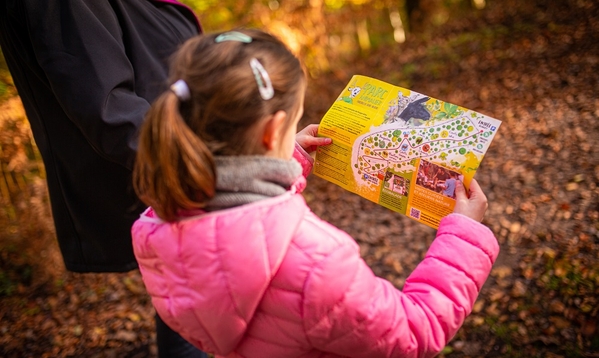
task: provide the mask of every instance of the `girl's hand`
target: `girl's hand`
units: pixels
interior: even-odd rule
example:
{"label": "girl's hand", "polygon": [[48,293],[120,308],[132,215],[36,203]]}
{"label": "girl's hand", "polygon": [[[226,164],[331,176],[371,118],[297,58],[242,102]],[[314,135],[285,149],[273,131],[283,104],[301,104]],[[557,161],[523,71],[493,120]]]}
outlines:
{"label": "girl's hand", "polygon": [[302,130],[296,134],[296,142],[309,154],[315,151],[318,146],[332,144],[332,138],[321,137],[317,137],[317,135],[319,124],[310,124]]}
{"label": "girl's hand", "polygon": [[469,217],[479,222],[482,221],[488,205],[487,199],[485,195],[476,180],[472,179],[470,186],[470,193],[468,195],[462,182],[458,180],[456,183],[456,204],[454,208],[454,213],[458,213]]}

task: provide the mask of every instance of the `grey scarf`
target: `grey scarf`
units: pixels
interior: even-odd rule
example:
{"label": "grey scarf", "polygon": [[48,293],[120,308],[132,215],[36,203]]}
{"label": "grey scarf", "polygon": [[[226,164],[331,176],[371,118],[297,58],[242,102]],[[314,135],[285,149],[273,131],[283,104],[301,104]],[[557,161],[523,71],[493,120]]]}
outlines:
{"label": "grey scarf", "polygon": [[286,160],[261,156],[216,156],[215,160],[217,177],[216,184],[216,194],[207,204],[204,210],[212,211],[234,207],[275,196],[285,193],[302,172],[301,164],[294,160]]}

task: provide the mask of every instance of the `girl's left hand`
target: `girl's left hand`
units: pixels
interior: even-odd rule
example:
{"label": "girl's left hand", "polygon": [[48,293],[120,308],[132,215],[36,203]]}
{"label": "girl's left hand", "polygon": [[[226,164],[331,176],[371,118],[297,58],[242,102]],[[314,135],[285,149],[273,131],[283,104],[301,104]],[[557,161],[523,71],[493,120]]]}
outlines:
{"label": "girl's left hand", "polygon": [[318,130],[319,124],[310,124],[296,134],[296,141],[307,153],[311,153],[315,151],[318,146],[332,144],[332,138],[321,137],[317,137]]}

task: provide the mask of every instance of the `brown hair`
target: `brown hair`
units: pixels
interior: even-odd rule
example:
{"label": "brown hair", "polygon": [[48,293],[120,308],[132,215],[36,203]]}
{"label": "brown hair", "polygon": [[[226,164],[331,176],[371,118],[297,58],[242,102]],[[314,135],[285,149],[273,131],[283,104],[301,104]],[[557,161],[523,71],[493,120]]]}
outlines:
{"label": "brown hair", "polygon": [[[252,42],[228,41],[216,43],[215,38],[220,34],[201,35],[188,40],[173,57],[170,71],[169,84],[181,79],[187,83],[190,91],[190,99],[182,101],[171,90],[164,92],[152,105],[140,130],[139,146],[133,174],[134,187],[137,194],[144,203],[153,207],[158,216],[167,221],[176,221],[178,210],[190,210],[202,208],[208,200],[214,196],[216,176],[213,155],[235,155],[262,154],[265,150],[257,144],[256,124],[262,119],[280,110],[287,111],[289,125],[299,109],[299,98],[305,87],[305,73],[299,61],[280,40],[264,32],[244,29],[236,30],[252,37]],[[251,58],[256,58],[268,73],[274,89],[274,98],[267,100],[262,99],[250,63]]]}

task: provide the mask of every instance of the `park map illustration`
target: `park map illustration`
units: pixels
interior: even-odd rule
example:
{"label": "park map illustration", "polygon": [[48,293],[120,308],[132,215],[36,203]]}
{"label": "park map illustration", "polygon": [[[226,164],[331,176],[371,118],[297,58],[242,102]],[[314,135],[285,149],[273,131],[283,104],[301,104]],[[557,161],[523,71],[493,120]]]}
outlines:
{"label": "park map illustration", "polygon": [[348,190],[395,211],[399,212],[434,228],[438,227],[440,219],[452,212],[455,202],[455,182],[462,181],[467,188],[501,123],[497,120],[474,111],[371,78],[363,76],[354,76],[336,101],[322,119],[319,130],[319,135],[333,138],[333,144],[317,149],[314,173]]}

